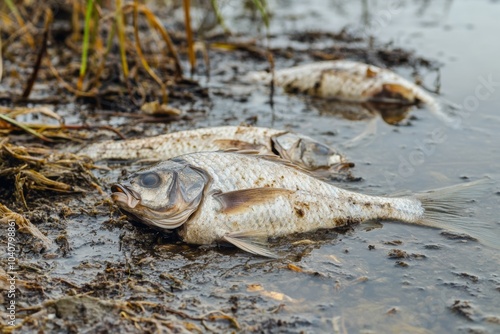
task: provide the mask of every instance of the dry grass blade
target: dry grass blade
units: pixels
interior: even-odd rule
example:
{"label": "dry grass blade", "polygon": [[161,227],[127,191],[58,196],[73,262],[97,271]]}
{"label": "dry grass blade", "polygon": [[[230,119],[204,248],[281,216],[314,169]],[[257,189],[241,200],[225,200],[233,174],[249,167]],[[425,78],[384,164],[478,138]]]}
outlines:
{"label": "dry grass blade", "polygon": [[8,208],[2,204],[0,204],[0,216],[4,217],[0,221],[0,222],[4,224],[8,224],[9,222],[14,221],[18,227],[20,232],[27,233],[32,235],[40,240],[44,243],[45,247],[49,248],[53,243],[34,225],[27,219],[23,216],[19,214],[12,211]]}
{"label": "dry grass blade", "polygon": [[133,21],[134,29],[134,35],[137,54],[140,59],[141,63],[144,68],[148,73],[160,86],[162,90],[162,99],[163,103],[167,103],[168,95],[166,85],[162,81],[151,68],[148,63],[143,54],[140,42],[138,24],[138,0],[135,0],[134,3]]}
{"label": "dry grass blade", "polygon": [[[5,0],[7,5],[16,19],[20,27],[23,28],[27,27],[27,26],[24,21],[12,0]],[[33,48],[35,47],[35,43],[33,38],[31,34],[27,32],[26,39],[30,46]]]}
{"label": "dry grass blade", "polygon": [[21,108],[9,109],[4,107],[0,107],[0,113],[6,113],[9,117],[14,118],[23,115],[31,114],[35,113],[39,113],[43,115],[47,116],[56,120],[60,123],[63,123],[63,119],[57,114],[47,107],[40,106],[42,107],[28,108]]}
{"label": "dry grass blade", "polygon": [[118,36],[120,53],[120,56],[122,64],[122,68],[125,80],[129,79],[128,78],[129,72],[127,60],[126,56],[125,33],[124,19],[123,15],[122,2],[121,0],[116,0],[116,7],[117,9],[115,14],[115,18]]}
{"label": "dry grass blade", "polygon": [[258,46],[254,40],[249,42],[214,42],[210,44],[210,48],[218,49],[226,51],[244,50],[258,56],[263,59],[268,59],[268,52],[262,48]]}
{"label": "dry grass blade", "polygon": [[10,124],[20,128],[29,133],[41,139],[49,142],[53,141],[39,132],[35,131],[36,128],[43,129],[51,126],[47,125],[33,124],[28,124],[16,121],[15,118],[19,116],[24,115],[38,113],[47,116],[56,120],[60,123],[59,128],[63,123],[63,119],[58,115],[47,107],[27,108],[16,108],[12,109],[4,107],[0,107],[0,119],[2,119]]}
{"label": "dry grass blade", "polygon": [[90,32],[90,20],[92,16],[92,12],[94,5],[94,0],[88,0],[87,5],[85,16],[84,35],[83,39],[82,54],[82,58],[78,81],[77,84],[77,89],[82,90],[83,82],[84,77],[86,73],[88,57],[89,44]]}
{"label": "dry grass blade", "polygon": [[28,206],[25,200],[25,191],[33,190],[35,191],[49,191],[66,194],[81,192],[87,191],[81,187],[96,189],[100,192],[102,192],[95,177],[90,170],[97,168],[88,158],[65,152],[61,152],[51,149],[39,147],[23,146],[18,146],[7,143],[7,139],[0,142],[0,181],[4,189],[15,189],[15,194],[18,200],[28,209]]}
{"label": "dry grass blade", "polygon": [[85,97],[94,97],[98,94],[97,93],[95,89],[88,92],[82,91],[74,88],[63,79],[57,70],[52,63],[50,57],[47,57],[47,62],[52,74],[54,75],[63,88],[76,95],[76,96]]}
{"label": "dry grass blade", "polygon": [[77,1],[71,1],[72,8],[71,13],[72,36],[71,37],[72,40],[75,41],[79,40],[81,35],[81,29],[80,25],[79,14],[81,10],[81,4]]}
{"label": "dry grass blade", "polygon": [[[3,268],[0,268],[0,288],[4,291],[8,290],[10,286],[11,275],[6,272]],[[24,280],[17,278],[16,280],[16,284],[20,284],[24,287],[28,285],[28,282]],[[5,330],[1,333],[5,333]],[[9,272],[11,271],[10,269]]]}
{"label": "dry grass blade", "polygon": [[208,317],[208,319],[212,320],[212,321],[220,319],[227,320],[230,322],[233,327],[237,329],[241,329],[241,327],[236,319],[236,318],[221,311],[212,311],[205,315],[204,317]]}
{"label": "dry grass blade", "polygon": [[3,66],[2,49],[2,42],[1,33],[0,35],[0,82],[2,81],[3,73]]}
{"label": "dry grass blade", "polygon": [[143,5],[138,5],[139,11],[143,13],[146,17],[148,21],[155,29],[159,31],[168,47],[169,51],[174,59],[176,69],[178,77],[182,77],[182,69],[179,57],[175,47],[167,31],[163,26],[161,22],[148,8]]}
{"label": "dry grass blade", "polygon": [[50,28],[52,21],[53,16],[51,9],[46,9],[46,13],[44,27],[44,31],[43,35],[42,44],[38,53],[33,69],[33,71],[28,81],[25,89],[22,95],[22,98],[25,99],[29,97],[31,91],[37,77],[39,71],[43,56],[45,55],[47,49],[47,45],[49,34]]}
{"label": "dry grass blade", "polygon": [[111,51],[113,39],[115,35],[116,30],[116,26],[115,25],[111,25],[111,30],[108,35],[106,43],[106,47],[99,64],[95,73],[95,83],[94,83],[96,87],[100,84],[100,79],[103,72],[105,68],[106,60],[107,57],[110,51]]}
{"label": "dry grass blade", "polygon": [[230,30],[225,23],[225,21],[221,13],[218,5],[217,0],[211,0],[211,5],[214,12],[216,16],[218,23],[222,28],[226,34],[231,35],[231,31]]}
{"label": "dry grass blade", "polygon": [[271,76],[269,96],[270,98],[270,105],[272,109],[274,106],[275,83],[275,64],[273,55],[270,51],[268,54],[268,60],[270,67]]}
{"label": "dry grass blade", "polygon": [[52,140],[48,138],[34,130],[27,126],[13,119],[8,116],[1,113],[0,114],[0,119],[8,123],[25,131],[31,134],[40,139],[48,142],[52,142]]}
{"label": "dry grass blade", "polygon": [[265,0],[253,0],[254,5],[255,5],[261,14],[262,18],[267,29],[269,29],[269,26],[270,22],[268,13],[267,8],[267,4]]}
{"label": "dry grass blade", "polygon": [[[30,156],[26,149],[19,149],[19,147],[13,147],[10,145],[6,145],[6,140],[1,142],[0,144],[0,148],[1,148],[6,151],[9,155],[15,158],[24,162],[39,163],[44,163],[45,159],[37,157]],[[22,165],[17,169],[18,171],[22,170],[28,166],[26,165]]]}
{"label": "dry grass blade", "polygon": [[32,189],[46,191],[46,190],[67,193],[81,192],[85,192],[84,190],[76,186],[72,186],[65,183],[52,180],[46,177],[40,173],[33,170],[22,170],[21,173],[22,176],[26,176],[29,180],[33,181]]}
{"label": "dry grass blade", "polygon": [[194,75],[195,70],[196,66],[196,58],[195,54],[193,38],[193,34],[191,26],[190,9],[190,0],[183,0],[184,13],[185,17],[185,21],[186,35],[188,47],[188,52],[189,60],[191,68],[191,75]]}
{"label": "dry grass blade", "polygon": [[[105,125],[71,124],[64,124],[64,119],[47,107],[42,106],[33,108],[16,108],[12,109],[0,106],[0,117],[6,117],[17,123],[22,127],[26,127],[27,131],[32,131],[49,141],[53,138],[59,138],[78,141],[79,139],[68,136],[61,132],[61,130],[92,130],[96,129],[109,131],[114,133],[124,140],[125,136],[118,130],[110,126]],[[14,118],[24,115],[33,114],[38,113],[56,120],[60,124],[51,124],[25,123],[17,122]],[[44,135],[43,135],[35,130],[43,131]],[[0,129],[2,129],[2,125],[0,122]]]}

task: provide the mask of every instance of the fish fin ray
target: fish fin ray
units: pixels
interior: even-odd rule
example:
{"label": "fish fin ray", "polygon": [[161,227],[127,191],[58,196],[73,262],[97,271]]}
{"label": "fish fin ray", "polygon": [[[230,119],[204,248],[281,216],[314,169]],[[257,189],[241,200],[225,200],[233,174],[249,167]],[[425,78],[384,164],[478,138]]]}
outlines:
{"label": "fish fin ray", "polygon": [[265,187],[261,188],[251,188],[215,194],[213,196],[221,203],[223,213],[230,214],[240,213],[248,210],[253,205],[257,205],[273,200],[279,196],[289,194],[293,192],[292,190],[281,188],[276,188]]}
{"label": "fish fin ray", "polygon": [[262,231],[244,231],[238,232],[229,233],[222,238],[227,242],[243,250],[252,254],[258,255],[270,258],[279,258],[279,255],[271,251],[267,246],[267,234]]}
{"label": "fish fin ray", "polygon": [[431,113],[436,117],[442,121],[448,126],[455,129],[459,128],[457,120],[453,118],[447,113],[443,109],[443,105],[436,99],[430,94],[423,89],[424,88],[417,87],[416,94],[417,99],[426,105]]}
{"label": "fish fin ray", "polygon": [[424,209],[424,215],[419,223],[423,225],[444,229],[457,233],[464,233],[471,236],[486,245],[500,250],[500,227],[493,224],[477,221],[471,223],[471,218],[464,215],[464,210],[468,205],[472,199],[479,197],[489,189],[492,183],[490,179],[485,178],[475,181],[444,188],[418,193],[414,195],[421,202]]}
{"label": "fish fin ray", "polygon": [[362,133],[361,133],[355,137],[343,143],[343,146],[347,148],[353,148],[357,146],[363,141],[367,141],[369,142],[364,144],[368,145],[370,142],[374,140],[374,137],[377,133],[377,118],[372,118],[368,123]]}

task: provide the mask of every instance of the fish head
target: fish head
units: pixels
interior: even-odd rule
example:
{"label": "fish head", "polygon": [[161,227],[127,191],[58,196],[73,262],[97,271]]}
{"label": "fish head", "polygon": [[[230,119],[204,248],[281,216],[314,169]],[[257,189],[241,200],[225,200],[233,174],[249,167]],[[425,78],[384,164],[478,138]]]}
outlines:
{"label": "fish head", "polygon": [[288,132],[283,134],[277,135],[272,137],[273,148],[282,158],[309,170],[313,170],[322,168],[326,168],[343,162],[342,156],[327,145],[318,142],[311,138],[293,133]]}
{"label": "fish head", "polygon": [[111,188],[112,192],[111,197],[121,210],[133,218],[155,228],[162,229],[174,229],[185,223],[198,208],[202,200],[205,188],[209,180],[208,174],[201,169],[192,166],[179,159],[172,159],[138,171],[132,174],[122,183],[114,184]]}

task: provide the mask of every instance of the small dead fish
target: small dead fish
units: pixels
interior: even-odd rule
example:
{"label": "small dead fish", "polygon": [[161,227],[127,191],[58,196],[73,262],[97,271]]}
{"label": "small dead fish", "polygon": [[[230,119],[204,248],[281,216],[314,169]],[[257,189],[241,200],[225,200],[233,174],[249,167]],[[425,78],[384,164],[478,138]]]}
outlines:
{"label": "small dead fish", "polygon": [[229,152],[202,152],[176,157],[132,174],[126,183],[112,185],[112,197],[121,210],[133,218],[161,230],[177,229],[179,235],[185,242],[193,244],[210,244],[216,242],[227,242],[251,253],[271,257],[276,256],[265,247],[266,238],[336,227],[373,220],[392,220],[453,230],[475,232],[480,238],[498,245],[497,236],[491,236],[490,231],[482,231],[480,224],[468,225],[469,218],[461,219],[460,212],[471,196],[477,195],[478,190],[484,190],[486,182],[482,180],[442,189],[401,197],[386,197],[370,196],[341,189],[308,175],[289,163],[275,157]]}
{"label": "small dead fish", "polygon": [[282,158],[308,170],[331,168],[331,172],[337,172],[355,165],[348,163],[340,153],[328,146],[309,137],[291,132],[267,128],[236,126],[224,126],[176,132],[158,136],[124,141],[107,141],[94,144],[83,149],[78,154],[88,156],[95,160],[118,159],[126,160],[131,159],[147,159],[164,160],[181,155],[196,152],[225,150],[229,149],[252,150],[267,154],[277,154]]}
{"label": "small dead fish", "polygon": [[[312,63],[275,71],[274,76],[274,84],[283,88],[289,92],[306,94],[317,97],[352,102],[377,102],[410,105],[422,103],[428,106],[430,111],[449,125],[453,125],[453,121],[447,114],[443,112],[440,103],[432,96],[423,89],[410,81],[387,69],[380,68],[376,66],[347,60],[337,60]],[[247,81],[269,83],[272,79],[270,72],[250,72],[243,80]]]}

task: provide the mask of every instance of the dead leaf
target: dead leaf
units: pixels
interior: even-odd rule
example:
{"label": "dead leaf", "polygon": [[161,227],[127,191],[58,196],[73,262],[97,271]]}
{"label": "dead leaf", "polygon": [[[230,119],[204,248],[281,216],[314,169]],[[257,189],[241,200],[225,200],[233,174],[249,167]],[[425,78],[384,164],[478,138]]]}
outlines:
{"label": "dead leaf", "polygon": [[153,102],[148,102],[142,105],[141,110],[144,114],[146,114],[156,116],[180,116],[182,113],[182,111],[176,108],[169,106],[166,104],[161,104],[157,101],[151,101]]}

